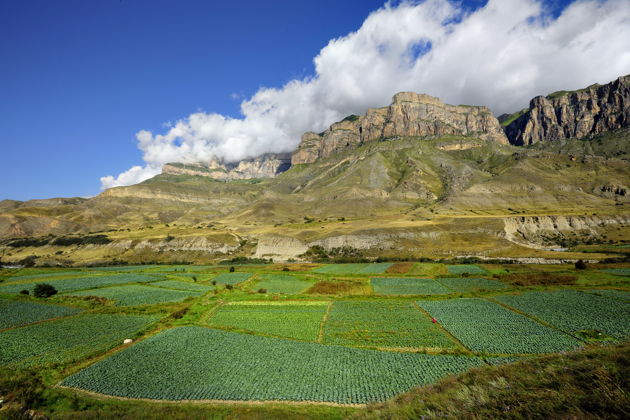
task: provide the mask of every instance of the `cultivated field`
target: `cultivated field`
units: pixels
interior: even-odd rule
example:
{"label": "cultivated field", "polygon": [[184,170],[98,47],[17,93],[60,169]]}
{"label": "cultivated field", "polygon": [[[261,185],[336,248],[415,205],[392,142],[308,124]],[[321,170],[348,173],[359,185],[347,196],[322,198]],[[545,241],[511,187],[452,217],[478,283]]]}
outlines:
{"label": "cultivated field", "polygon": [[[92,268],[85,270],[36,269],[4,271],[0,287],[0,368],[35,367],[46,375],[48,386],[58,385],[120,397],[169,400],[284,401],[354,404],[382,401],[445,376],[477,366],[509,363],[541,355],[630,339],[630,276],[626,265],[591,266],[578,272],[572,265],[532,265],[404,263],[242,265],[231,273],[228,266],[145,266]],[[34,298],[33,289],[39,283],[50,284],[60,292],[50,298]],[[132,344],[122,344],[129,337]]]}

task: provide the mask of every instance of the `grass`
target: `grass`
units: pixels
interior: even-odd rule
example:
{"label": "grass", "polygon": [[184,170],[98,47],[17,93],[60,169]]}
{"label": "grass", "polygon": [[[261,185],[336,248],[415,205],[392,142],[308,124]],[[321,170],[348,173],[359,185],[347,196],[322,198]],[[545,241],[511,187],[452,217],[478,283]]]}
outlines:
{"label": "grass", "polygon": [[203,294],[203,292],[194,291],[176,290],[140,285],[129,285],[123,286],[102,288],[79,291],[70,293],[73,296],[97,296],[116,301],[116,306],[128,306],[165,303],[170,302],[180,302],[189,297]]}
{"label": "grass", "polygon": [[452,334],[471,350],[477,352],[503,354],[548,353],[571,349],[579,346],[580,342],[563,333],[540,324],[530,319],[509,310],[495,303],[476,298],[454,299],[439,301],[419,301],[418,305],[422,307]]}
{"label": "grass", "polygon": [[0,299],[0,330],[15,327],[49,319],[73,315],[82,311],[80,309],[63,306],[53,305],[24,301],[9,301]]}
{"label": "grass", "polygon": [[363,295],[367,294],[366,290],[367,286],[364,283],[356,281],[337,281],[323,280],[318,282],[309,289],[308,289],[306,293],[311,294],[334,295],[357,295],[355,294]]}
{"label": "grass", "polygon": [[509,287],[503,283],[494,280],[490,280],[482,278],[440,278],[436,280],[443,285],[457,292],[467,293],[470,292],[487,291],[505,289]]}
{"label": "grass", "polygon": [[210,325],[227,328],[307,341],[317,341],[321,323],[329,302],[314,302],[310,304],[299,305],[295,304],[238,304],[224,305],[217,310],[210,321]]}
{"label": "grass", "polygon": [[324,343],[331,344],[376,347],[443,348],[454,348],[458,346],[409,301],[384,301],[380,302],[362,301],[341,301],[334,303],[327,322],[324,327]]}
{"label": "grass", "polygon": [[296,294],[303,293],[313,284],[291,275],[281,274],[263,274],[259,276],[261,280],[252,287],[251,290],[255,291],[263,288],[268,293],[291,294]]}
{"label": "grass", "polygon": [[[245,335],[191,326],[171,329],[145,340],[85,369],[63,381],[63,385],[116,396],[170,400],[200,400],[205,399],[270,401],[320,401],[349,404],[383,401],[399,393],[433,381],[449,374],[465,370],[482,363],[480,359],[460,356],[437,356],[380,352]],[[164,386],[164,377],[169,377],[168,385]]]}
{"label": "grass", "polygon": [[104,351],[117,344],[121,344],[124,339],[134,336],[136,332],[155,320],[154,317],[139,315],[97,315],[87,314],[74,317],[42,323],[5,331],[0,334],[0,365],[23,366],[38,366],[51,363],[62,363],[83,358],[89,355]]}
{"label": "grass", "polygon": [[374,278],[370,280],[375,294],[386,295],[421,295],[444,294],[452,293],[452,291],[441,284],[432,279],[416,278]]}
{"label": "grass", "polygon": [[619,339],[630,339],[630,302],[626,302],[573,290],[562,290],[560,291],[530,292],[519,295],[504,295],[496,297],[497,300],[526,313],[541,319],[571,334],[576,334],[580,331],[596,330]]}

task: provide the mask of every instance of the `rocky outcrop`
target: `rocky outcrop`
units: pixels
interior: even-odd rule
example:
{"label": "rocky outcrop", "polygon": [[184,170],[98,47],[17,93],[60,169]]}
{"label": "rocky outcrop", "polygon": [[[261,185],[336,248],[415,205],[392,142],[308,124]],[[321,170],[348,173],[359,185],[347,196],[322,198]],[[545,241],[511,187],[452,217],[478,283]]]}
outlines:
{"label": "rocky outcrop", "polygon": [[256,158],[244,160],[233,163],[228,163],[215,159],[207,163],[184,164],[180,163],[170,163],[163,166],[162,171],[163,174],[177,175],[188,175],[209,177],[214,179],[227,180],[261,178],[272,178],[285,171],[290,167],[291,156],[288,154],[266,154]]}
{"label": "rocky outcrop", "polygon": [[449,135],[475,136],[487,140],[507,144],[507,139],[498,121],[486,106],[456,106],[444,104],[437,98],[427,95],[410,92],[402,92],[395,95],[390,106],[382,108],[369,109],[364,116],[352,115],[339,122],[335,123],[327,130],[320,134],[308,132],[303,135],[299,146],[292,156],[292,164],[310,163],[346,149],[354,148],[366,143],[399,136],[413,136],[431,138]]}
{"label": "rocky outcrop", "polygon": [[557,249],[570,240],[580,242],[598,240],[610,229],[630,225],[630,215],[590,216],[579,216],[531,216],[509,217],[504,219],[504,232],[502,236],[514,243],[537,249]]}
{"label": "rocky outcrop", "polygon": [[530,102],[529,109],[504,128],[511,143],[517,145],[528,145],[544,141],[551,141],[566,138],[579,138],[602,133],[608,131],[630,126],[630,75],[620,77],[616,80],[605,85],[594,85],[587,88],[572,92],[557,92],[546,97],[540,96],[533,98]]}

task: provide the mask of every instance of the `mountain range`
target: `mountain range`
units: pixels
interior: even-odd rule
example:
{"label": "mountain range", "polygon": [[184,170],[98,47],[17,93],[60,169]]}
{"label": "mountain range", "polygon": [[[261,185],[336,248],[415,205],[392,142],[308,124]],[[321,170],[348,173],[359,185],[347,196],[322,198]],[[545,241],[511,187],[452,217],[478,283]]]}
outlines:
{"label": "mountain range", "polygon": [[293,154],[267,155],[241,162],[172,163],[164,166],[162,174],[134,186],[111,188],[92,198],[60,198],[22,202],[9,200],[0,202],[0,259],[11,264],[29,257],[38,264],[100,264],[112,262],[203,262],[240,257],[271,258],[281,260],[319,257],[376,258],[454,258],[458,257],[551,259],[608,258],[625,249],[630,227],[630,76],[623,76],[609,83],[532,98],[528,108],[496,118],[486,106],[446,105],[437,98],[412,92],[395,93],[390,106],[370,109],[362,116],[350,115],[321,133],[305,133]]}

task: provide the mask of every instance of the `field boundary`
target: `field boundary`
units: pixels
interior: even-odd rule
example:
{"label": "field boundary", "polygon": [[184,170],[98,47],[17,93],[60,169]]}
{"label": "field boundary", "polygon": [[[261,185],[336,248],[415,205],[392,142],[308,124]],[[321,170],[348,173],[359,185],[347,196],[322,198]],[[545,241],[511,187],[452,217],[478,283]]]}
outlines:
{"label": "field boundary", "polygon": [[139,401],[162,404],[205,404],[228,405],[271,405],[275,404],[294,405],[298,406],[303,405],[314,405],[338,407],[346,407],[365,408],[369,404],[345,404],[322,401],[305,401],[283,400],[204,400],[164,400],[144,398],[140,398],[122,397],[99,393],[78,388],[55,384],[54,387],[72,391],[99,399],[112,399],[124,401]]}
{"label": "field boundary", "polygon": [[325,325],[328,320],[334,302],[330,300],[327,307],[323,317],[320,324],[320,327],[317,339],[317,343],[323,344],[324,335],[324,331]]}
{"label": "field boundary", "polygon": [[[440,323],[436,321],[435,325],[449,337],[453,341],[466,351],[470,355],[475,355],[475,352],[474,352],[463,344],[462,342],[449,331]],[[433,318],[429,313],[418,305],[416,301],[412,301],[412,306],[416,309],[420,311],[424,316],[432,320]]]}

